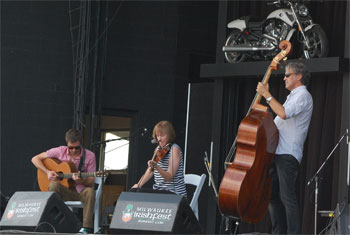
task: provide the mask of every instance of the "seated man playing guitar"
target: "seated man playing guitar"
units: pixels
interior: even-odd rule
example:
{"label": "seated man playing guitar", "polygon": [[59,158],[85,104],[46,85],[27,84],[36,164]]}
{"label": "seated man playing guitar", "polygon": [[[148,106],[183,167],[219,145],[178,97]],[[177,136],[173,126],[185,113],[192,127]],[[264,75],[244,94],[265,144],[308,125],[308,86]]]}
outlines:
{"label": "seated man playing guitar", "polygon": [[[83,214],[83,228],[79,231],[82,233],[91,233],[93,226],[93,211],[95,203],[94,176],[93,174],[87,174],[88,177],[83,178],[84,173],[79,172],[96,172],[96,165],[95,154],[81,146],[82,138],[81,133],[75,129],[71,129],[66,132],[65,138],[67,145],[49,149],[48,151],[40,153],[32,158],[32,162],[38,169],[38,179],[41,190],[46,191],[52,191],[56,192],[66,201],[80,201],[84,203]],[[72,167],[72,174],[68,174],[71,182],[69,186],[63,184],[58,173],[63,170],[55,169],[52,159],[66,165],[70,164]],[[40,175],[48,176],[44,180],[49,181],[49,186],[46,188],[40,185]],[[62,172],[66,174],[70,172]]]}

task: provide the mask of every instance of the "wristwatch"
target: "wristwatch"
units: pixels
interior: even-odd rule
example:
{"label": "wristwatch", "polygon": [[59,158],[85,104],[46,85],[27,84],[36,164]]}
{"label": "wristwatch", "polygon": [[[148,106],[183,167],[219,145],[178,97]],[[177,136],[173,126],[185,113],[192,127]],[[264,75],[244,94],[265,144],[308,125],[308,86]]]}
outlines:
{"label": "wristwatch", "polygon": [[271,101],[273,97],[271,96],[267,98],[266,99],[267,104],[269,104]]}

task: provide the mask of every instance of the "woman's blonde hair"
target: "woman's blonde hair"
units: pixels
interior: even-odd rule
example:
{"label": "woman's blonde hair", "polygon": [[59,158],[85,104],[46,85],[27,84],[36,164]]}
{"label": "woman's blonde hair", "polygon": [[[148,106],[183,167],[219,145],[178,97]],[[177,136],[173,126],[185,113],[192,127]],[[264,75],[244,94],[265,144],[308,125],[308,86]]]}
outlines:
{"label": "woman's blonde hair", "polygon": [[152,137],[157,140],[157,133],[162,133],[167,134],[169,138],[169,142],[173,142],[175,140],[176,136],[174,128],[172,124],[168,121],[161,121],[157,123],[154,128],[153,131]]}

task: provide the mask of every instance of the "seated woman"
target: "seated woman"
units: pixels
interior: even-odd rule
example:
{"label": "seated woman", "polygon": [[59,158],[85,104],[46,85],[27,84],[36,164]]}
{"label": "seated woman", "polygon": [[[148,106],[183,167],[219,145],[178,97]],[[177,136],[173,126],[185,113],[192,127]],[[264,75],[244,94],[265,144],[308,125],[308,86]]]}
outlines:
{"label": "seated woman", "polygon": [[148,168],[145,173],[141,178],[138,183],[133,186],[131,191],[137,191],[137,189],[141,189],[144,184],[147,183],[154,175],[154,181],[153,190],[160,192],[169,192],[177,194],[182,196],[187,197],[186,187],[184,181],[184,167],[182,154],[181,149],[174,141],[176,136],[175,131],[172,124],[168,121],[161,121],[154,126],[152,137],[157,141],[158,145],[155,149],[154,153],[154,157],[148,161]]}

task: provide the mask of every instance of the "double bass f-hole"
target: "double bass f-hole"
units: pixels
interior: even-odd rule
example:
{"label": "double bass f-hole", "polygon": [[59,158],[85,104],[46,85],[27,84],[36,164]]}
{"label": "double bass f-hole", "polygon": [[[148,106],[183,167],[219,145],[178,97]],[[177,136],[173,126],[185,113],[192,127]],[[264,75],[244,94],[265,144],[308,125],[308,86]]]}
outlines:
{"label": "double bass f-hole", "polygon": [[[267,111],[268,107],[260,104],[261,95],[256,94],[252,103],[245,117],[241,122],[238,129],[238,133],[235,139],[234,144],[229,153],[230,159],[235,152],[234,162],[228,163],[228,157],[225,165],[227,165],[224,176],[220,184],[218,201],[220,209],[223,214],[241,218],[244,221],[250,223],[257,223],[265,216],[270,198],[270,190],[271,180],[269,176],[269,168],[278,144],[278,131],[271,113]],[[273,59],[264,76],[262,83],[267,84],[273,70],[277,70],[281,61],[289,55],[292,49],[290,42],[283,40],[280,44],[281,52]]]}

